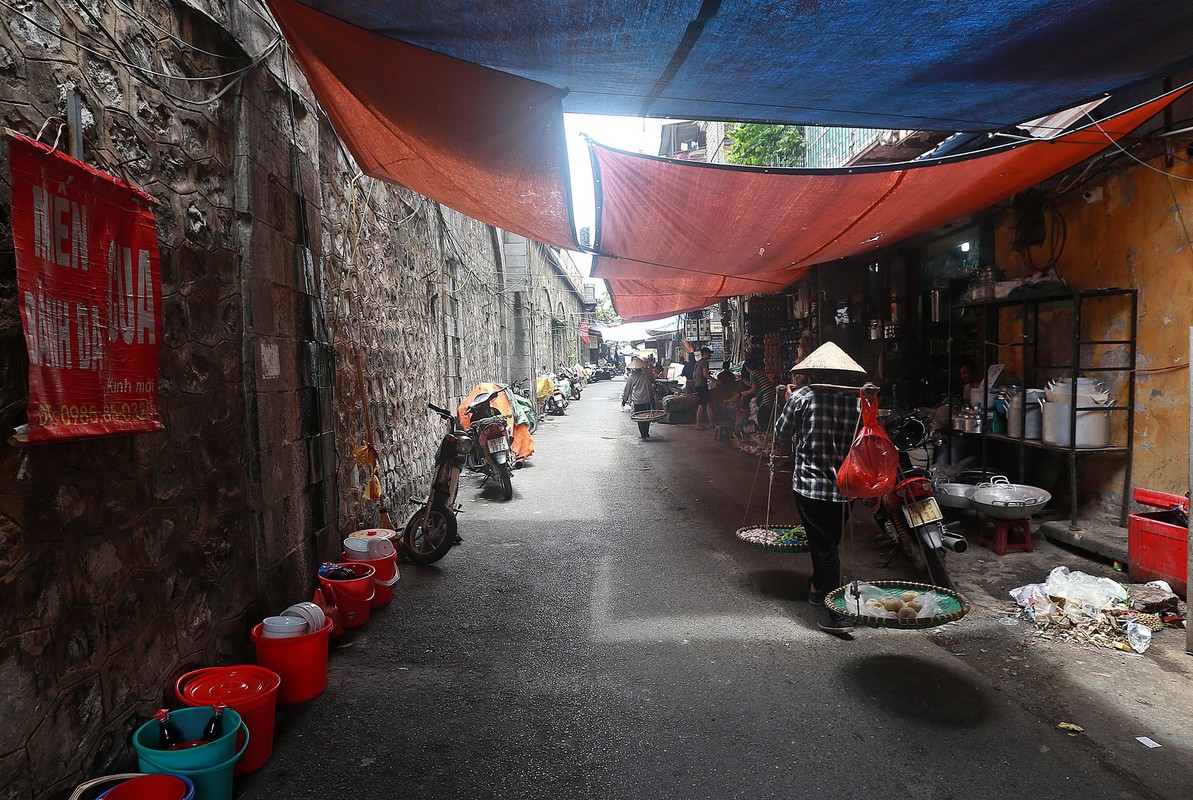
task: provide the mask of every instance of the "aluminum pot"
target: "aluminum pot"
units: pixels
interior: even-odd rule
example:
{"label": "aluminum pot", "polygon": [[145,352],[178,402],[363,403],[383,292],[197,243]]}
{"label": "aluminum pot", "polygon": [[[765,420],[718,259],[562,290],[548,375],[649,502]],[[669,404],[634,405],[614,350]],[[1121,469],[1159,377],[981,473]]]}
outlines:
{"label": "aluminum pot", "polygon": [[972,502],[968,495],[974,489],[972,485],[960,483],[939,482],[934,485],[936,499],[941,506],[956,509],[968,509],[972,507]]}
{"label": "aluminum pot", "polygon": [[972,488],[969,495],[975,509],[988,517],[998,519],[1024,519],[1043,509],[1051,498],[1050,493],[1037,487],[1010,483],[1005,476],[995,476],[991,481]]}

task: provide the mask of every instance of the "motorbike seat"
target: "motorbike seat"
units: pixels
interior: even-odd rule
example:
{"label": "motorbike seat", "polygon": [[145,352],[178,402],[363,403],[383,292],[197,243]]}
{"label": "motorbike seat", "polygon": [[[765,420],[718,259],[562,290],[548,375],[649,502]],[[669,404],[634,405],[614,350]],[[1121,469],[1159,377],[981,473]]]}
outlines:
{"label": "motorbike seat", "polygon": [[475,417],[478,411],[483,412],[485,416],[490,416],[493,412],[489,407],[493,400],[502,393],[498,390],[479,394],[467,407],[470,417]]}

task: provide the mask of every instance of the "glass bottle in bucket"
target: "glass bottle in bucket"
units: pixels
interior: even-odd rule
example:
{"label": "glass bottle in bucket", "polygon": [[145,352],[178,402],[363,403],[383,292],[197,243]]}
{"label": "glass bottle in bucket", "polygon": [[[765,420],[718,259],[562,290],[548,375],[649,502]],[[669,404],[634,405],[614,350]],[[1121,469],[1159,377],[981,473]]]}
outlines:
{"label": "glass bottle in bucket", "polygon": [[213,704],[213,714],[206,724],[201,737],[202,741],[212,741],[220,738],[223,734],[224,727],[223,720],[223,714],[227,704],[219,703]]}
{"label": "glass bottle in bucket", "polygon": [[182,738],[180,733],[173,721],[169,718],[169,713],[167,709],[159,709],[154,715],[155,719],[159,722],[159,745],[161,749],[166,750],[175,748],[182,743]]}

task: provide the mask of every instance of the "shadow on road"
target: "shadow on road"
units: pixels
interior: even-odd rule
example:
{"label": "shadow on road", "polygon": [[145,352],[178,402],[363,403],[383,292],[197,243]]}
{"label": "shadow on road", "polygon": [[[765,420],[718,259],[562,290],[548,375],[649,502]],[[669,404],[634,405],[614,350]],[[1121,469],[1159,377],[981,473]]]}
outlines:
{"label": "shadow on road", "polygon": [[806,601],[808,578],[793,570],[780,570],[776,569],[755,571],[744,576],[743,582],[748,589],[762,596],[784,601]]}
{"label": "shadow on road", "polygon": [[861,658],[846,670],[846,677],[856,683],[860,690],[859,695],[886,712],[915,721],[955,727],[977,727],[988,721],[993,712],[985,689],[960,672],[940,662],[902,655],[881,655]]}

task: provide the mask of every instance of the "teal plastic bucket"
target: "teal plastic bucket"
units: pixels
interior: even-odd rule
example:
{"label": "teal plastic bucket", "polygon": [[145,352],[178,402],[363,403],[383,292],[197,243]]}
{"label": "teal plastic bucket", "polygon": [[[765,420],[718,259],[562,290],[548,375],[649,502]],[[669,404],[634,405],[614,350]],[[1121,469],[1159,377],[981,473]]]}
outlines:
{"label": "teal plastic bucket", "polygon": [[[156,720],[149,720],[134,732],[133,744],[138,756],[140,771],[144,773],[165,773],[185,776],[193,782],[195,790],[194,800],[231,800],[234,768],[237,761],[248,746],[249,732],[241,717],[234,709],[226,708],[224,712],[224,734],[218,738],[202,745],[176,750],[163,750],[158,747],[159,726]],[[213,712],[212,706],[201,706],[170,711],[169,716],[177,728],[184,743],[201,739],[203,729]],[[236,748],[237,734],[242,728],[244,737],[242,747]]]}

